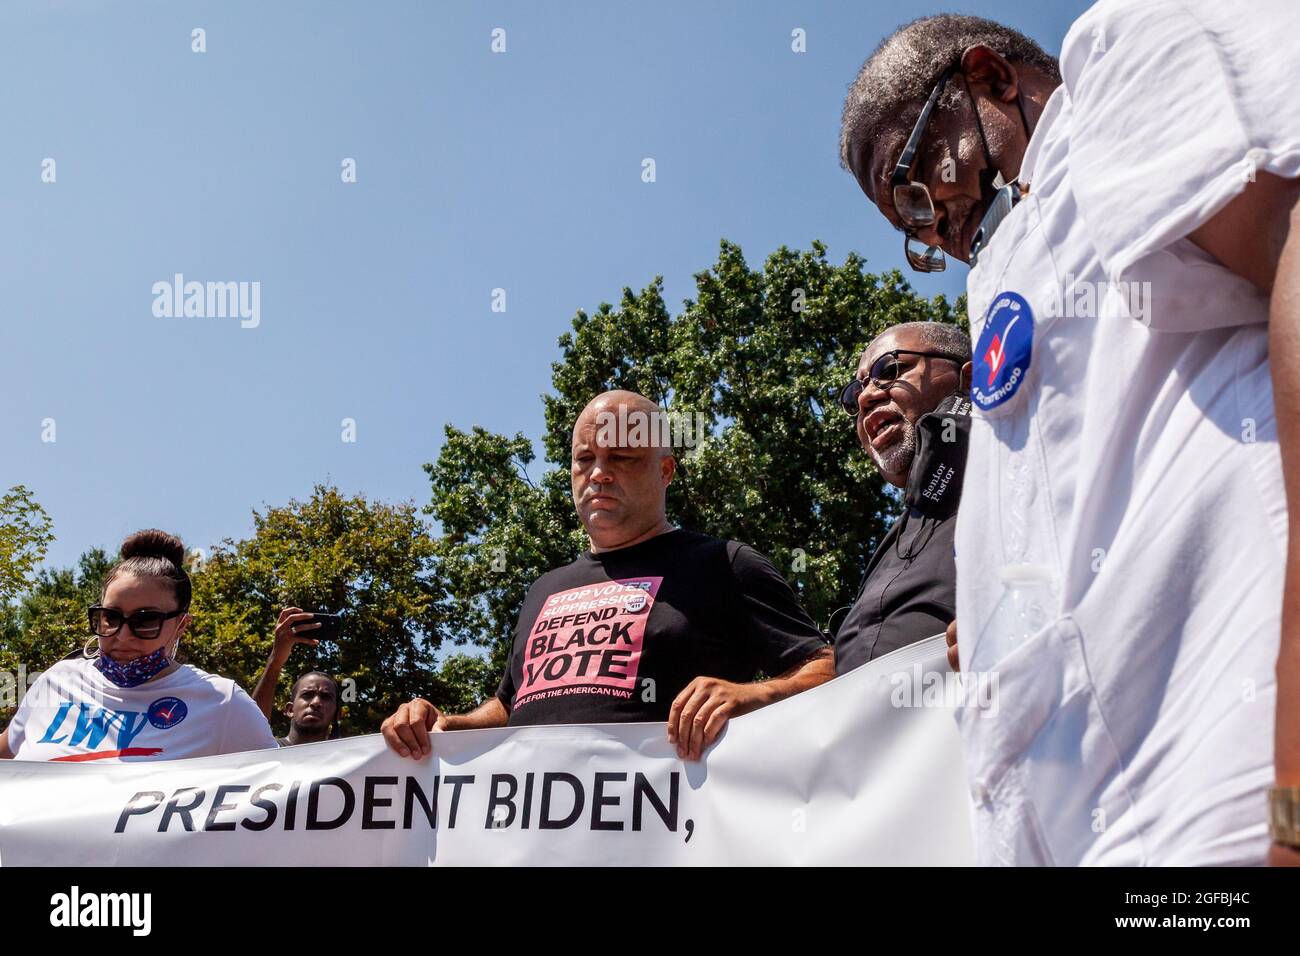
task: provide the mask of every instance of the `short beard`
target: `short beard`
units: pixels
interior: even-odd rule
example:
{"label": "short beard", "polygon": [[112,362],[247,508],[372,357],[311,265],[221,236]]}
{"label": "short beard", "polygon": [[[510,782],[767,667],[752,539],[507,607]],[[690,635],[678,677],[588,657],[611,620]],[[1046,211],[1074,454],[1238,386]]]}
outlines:
{"label": "short beard", "polygon": [[915,453],[916,443],[915,424],[905,419],[899,420],[898,425],[902,433],[899,439],[882,451],[878,451],[869,445],[869,453],[882,475],[900,475],[905,479]]}
{"label": "short beard", "polygon": [[301,737],[315,737],[323,735],[328,736],[332,729],[332,724],[322,724],[315,727],[306,726],[296,721],[291,721],[291,729],[296,731]]}

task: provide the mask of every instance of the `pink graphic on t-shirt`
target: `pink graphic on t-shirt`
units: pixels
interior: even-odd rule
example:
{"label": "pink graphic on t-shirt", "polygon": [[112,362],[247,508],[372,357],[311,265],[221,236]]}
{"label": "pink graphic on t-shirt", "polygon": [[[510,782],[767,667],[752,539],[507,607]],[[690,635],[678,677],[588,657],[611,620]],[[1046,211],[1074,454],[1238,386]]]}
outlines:
{"label": "pink graphic on t-shirt", "polygon": [[555,593],[547,598],[527,636],[521,682],[514,704],[516,708],[536,699],[570,693],[608,694],[629,699],[636,683],[646,627],[662,577],[649,577],[602,582]]}

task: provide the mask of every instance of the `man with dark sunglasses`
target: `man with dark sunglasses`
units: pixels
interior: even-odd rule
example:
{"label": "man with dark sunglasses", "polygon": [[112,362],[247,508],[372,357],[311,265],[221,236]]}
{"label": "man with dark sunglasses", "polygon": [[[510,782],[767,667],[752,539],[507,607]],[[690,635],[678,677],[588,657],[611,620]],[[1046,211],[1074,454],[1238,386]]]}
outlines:
{"label": "man with dark sunglasses", "polygon": [[835,634],[836,672],[842,674],[897,649],[943,632],[954,618],[956,573],[953,558],[953,538],[966,436],[964,414],[971,367],[968,336],[960,327],[940,323],[916,322],[897,325],[880,334],[863,353],[857,371],[838,397],[843,410],[852,417],[858,439],[886,482],[903,491],[903,510],[873,554],[856,598]]}
{"label": "man with dark sunglasses", "polygon": [[956,535],[958,664],[997,676],[998,713],[958,708],[979,862],[1052,865],[1241,865],[1300,861],[1300,100],[1293,94],[1300,51],[1300,6],[1292,0],[1257,0],[1246,10],[1214,0],[1101,0],[1070,27],[1057,62],[1024,34],[985,19],[955,15],[927,17],[898,29],[866,60],[845,101],[840,156],[871,203],[910,238],[907,260],[931,272],[948,256],[971,264],[967,291],[973,350],[969,459]]}

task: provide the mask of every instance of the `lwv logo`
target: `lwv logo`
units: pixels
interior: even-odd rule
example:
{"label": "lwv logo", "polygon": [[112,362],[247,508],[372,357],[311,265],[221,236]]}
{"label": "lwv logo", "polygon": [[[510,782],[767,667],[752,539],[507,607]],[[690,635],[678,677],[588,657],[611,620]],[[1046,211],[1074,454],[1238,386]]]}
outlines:
{"label": "lwv logo", "polygon": [[151,894],[147,892],[137,893],[81,893],[75,884],[68,893],[57,893],[51,897],[50,924],[55,927],[131,927],[135,936],[148,936],[151,930]]}

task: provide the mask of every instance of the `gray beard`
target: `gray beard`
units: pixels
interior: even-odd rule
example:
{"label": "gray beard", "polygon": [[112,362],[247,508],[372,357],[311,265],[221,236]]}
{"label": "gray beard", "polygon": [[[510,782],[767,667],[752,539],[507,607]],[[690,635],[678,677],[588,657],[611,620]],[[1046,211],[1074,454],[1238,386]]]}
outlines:
{"label": "gray beard", "polygon": [[914,456],[916,445],[915,423],[903,419],[898,423],[902,433],[900,438],[884,450],[879,452],[873,447],[869,447],[869,453],[882,474],[901,475],[905,477]]}

